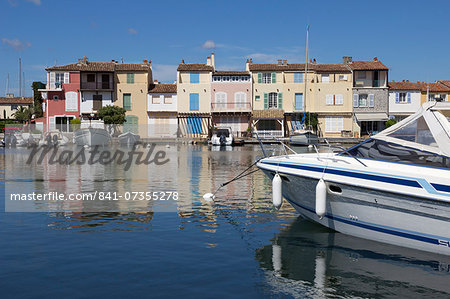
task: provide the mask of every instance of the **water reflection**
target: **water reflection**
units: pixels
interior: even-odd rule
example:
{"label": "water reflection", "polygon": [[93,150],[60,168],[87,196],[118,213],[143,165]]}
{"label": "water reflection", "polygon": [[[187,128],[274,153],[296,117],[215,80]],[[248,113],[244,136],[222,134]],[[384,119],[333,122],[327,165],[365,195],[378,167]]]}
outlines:
{"label": "water reflection", "polygon": [[[256,251],[256,257],[262,268],[267,270],[267,280],[277,292],[297,296],[306,292],[313,292],[317,297],[328,296],[389,297],[394,296],[404,298],[416,297],[418,293],[425,297],[447,297],[450,293],[449,274],[450,257],[436,255],[360,239],[333,232],[299,217],[288,227],[276,236],[272,243],[261,248]],[[307,288],[314,286],[312,290]]]}

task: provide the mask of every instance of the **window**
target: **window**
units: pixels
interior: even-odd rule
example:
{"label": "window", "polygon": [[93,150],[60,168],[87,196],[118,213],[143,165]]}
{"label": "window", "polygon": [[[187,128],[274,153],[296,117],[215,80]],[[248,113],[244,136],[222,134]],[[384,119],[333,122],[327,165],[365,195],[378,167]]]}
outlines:
{"label": "window", "polygon": [[[19,105],[11,105],[11,110],[17,110],[18,106]],[[6,112],[5,110],[4,112]],[[5,116],[4,118],[6,118]]]}
{"label": "window", "polygon": [[294,73],[294,83],[302,83],[303,81],[303,73]]}
{"label": "window", "polygon": [[160,95],[153,95],[152,98],[152,104],[160,104],[161,100],[160,102]]}
{"label": "window", "polygon": [[334,105],[334,98],[332,94],[327,94],[326,97],[326,105]]}
{"label": "window", "polygon": [[324,83],[328,83],[329,81],[329,74],[322,74],[322,82]]}
{"label": "window", "polygon": [[269,93],[269,97],[268,106],[269,109],[273,108],[277,108],[277,93]]}
{"label": "window", "polygon": [[272,81],[272,74],[270,73],[263,73],[262,78],[262,83],[267,84],[271,83]]}
{"label": "window", "polygon": [[326,116],[325,119],[325,132],[330,133],[340,133],[343,129],[343,117],[341,116]]}
{"label": "window", "polygon": [[68,111],[77,111],[78,109],[78,94],[75,92],[69,92],[65,93],[65,110]]}
{"label": "window", "polygon": [[172,104],[172,96],[170,95],[164,95],[164,104]]}
{"label": "window", "polygon": [[127,73],[127,84],[134,84],[135,80],[134,82],[135,77],[134,79],[134,73]]}
{"label": "window", "polygon": [[446,94],[444,93],[430,93],[429,96],[428,101],[446,101]]}
{"label": "window", "polygon": [[335,97],[335,105],[343,105],[343,95],[341,94],[336,94]]}
{"label": "window", "polygon": [[191,93],[190,96],[190,110],[194,111],[198,111],[199,109],[199,94],[197,93]]}
{"label": "window", "polygon": [[198,84],[199,82],[199,73],[190,73],[190,83],[193,84]]}
{"label": "window", "polygon": [[215,94],[215,108],[226,108],[227,96],[227,94],[223,92],[219,92]]}
{"label": "window", "polygon": [[411,103],[411,94],[409,93],[403,92],[399,92],[395,94],[395,103]]}
{"label": "window", "polygon": [[357,106],[362,107],[368,107],[368,94],[359,94],[359,105]]}
{"label": "window", "polygon": [[357,72],[357,79],[366,79],[366,72],[364,71],[361,71]]}
{"label": "window", "polygon": [[303,110],[303,94],[301,93],[296,93],[295,96],[295,110]]}
{"label": "window", "polygon": [[87,74],[87,82],[95,82],[95,74]]}
{"label": "window", "polygon": [[55,73],[55,84],[61,86],[62,86],[62,85],[64,82],[64,73]]}
{"label": "window", "polygon": [[235,94],[235,107],[240,108],[246,108],[247,103],[246,102],[246,93],[242,92],[238,92],[236,93]]}
{"label": "window", "polygon": [[131,94],[127,93],[129,94],[123,94],[123,105],[124,109],[128,110],[129,112],[131,109]]}
{"label": "window", "polygon": [[53,98],[53,100],[59,100],[59,96],[58,95],[54,95]]}
{"label": "window", "polygon": [[222,76],[222,81],[229,82],[230,81],[230,77],[228,76],[224,76],[223,78]]}
{"label": "window", "polygon": [[238,82],[239,80],[239,76],[232,76],[231,78],[233,82]]}
{"label": "window", "polygon": [[339,81],[347,81],[348,80],[348,76],[346,75],[339,75]]}
{"label": "window", "polygon": [[241,79],[241,81],[246,82],[248,82],[250,80],[250,76],[242,76]]}
{"label": "window", "polygon": [[255,101],[260,101],[260,96],[255,96]]}
{"label": "window", "polygon": [[220,82],[221,81],[221,77],[219,76],[213,76],[213,81],[216,82]]}

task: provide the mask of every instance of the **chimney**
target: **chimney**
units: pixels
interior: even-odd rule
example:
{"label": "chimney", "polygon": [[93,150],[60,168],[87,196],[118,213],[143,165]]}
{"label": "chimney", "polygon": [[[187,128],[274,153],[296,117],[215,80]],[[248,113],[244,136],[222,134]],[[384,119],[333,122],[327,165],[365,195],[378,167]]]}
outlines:
{"label": "chimney", "polygon": [[154,80],[154,84],[158,84],[160,83],[156,80]]}
{"label": "chimney", "polygon": [[249,71],[249,59],[247,59],[246,64],[246,71]]}
{"label": "chimney", "polygon": [[82,63],[82,59],[80,57],[78,60],[79,65],[80,64]]}
{"label": "chimney", "polygon": [[316,63],[316,59],[314,57],[313,62],[315,65]]}
{"label": "chimney", "polygon": [[184,64],[185,64],[184,59],[183,59],[181,63]]}
{"label": "chimney", "polygon": [[85,56],[83,56],[83,62],[86,64],[88,64],[88,58]]}
{"label": "chimney", "polygon": [[8,98],[13,98],[14,96],[14,94],[12,93],[7,93],[6,96]]}
{"label": "chimney", "polygon": [[343,64],[346,64],[348,61],[348,57],[344,56],[343,57]]}
{"label": "chimney", "polygon": [[287,65],[287,60],[283,60],[283,65]]}
{"label": "chimney", "polygon": [[280,65],[282,64],[282,60],[280,59],[277,60],[279,66]]}
{"label": "chimney", "polygon": [[348,63],[352,63],[352,57],[350,56],[348,57],[347,58]]}
{"label": "chimney", "polygon": [[213,53],[211,53],[211,64],[213,68],[214,70],[215,68],[215,54]]}
{"label": "chimney", "polygon": [[312,63],[312,59],[310,59],[310,63]]}
{"label": "chimney", "polygon": [[250,58],[250,64],[254,63],[252,62],[252,58]]}
{"label": "chimney", "polygon": [[373,61],[378,61],[377,57],[375,57],[374,56]]}
{"label": "chimney", "polygon": [[209,56],[207,56],[207,64],[206,62],[207,65],[211,65],[211,57]]}
{"label": "chimney", "polygon": [[147,59],[143,59],[143,63],[146,64],[148,63],[148,60]]}
{"label": "chimney", "polygon": [[407,80],[405,81],[409,83],[409,80]]}

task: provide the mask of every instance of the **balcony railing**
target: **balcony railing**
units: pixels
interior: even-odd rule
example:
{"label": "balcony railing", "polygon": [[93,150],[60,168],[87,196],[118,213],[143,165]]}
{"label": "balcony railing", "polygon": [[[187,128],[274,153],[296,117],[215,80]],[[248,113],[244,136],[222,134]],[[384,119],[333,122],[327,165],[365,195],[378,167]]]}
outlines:
{"label": "balcony railing", "polygon": [[104,90],[113,89],[113,84],[109,82],[82,82],[81,85],[81,89],[98,90]]}
{"label": "balcony railing", "polygon": [[249,102],[231,102],[219,103],[215,102],[217,103],[211,103],[211,109],[213,112],[224,111],[222,112],[233,111],[250,111],[251,109],[251,103]]}
{"label": "balcony railing", "polygon": [[258,138],[270,138],[279,137],[283,137],[283,130],[259,130],[256,132],[254,131],[252,135],[253,135],[254,138],[260,137]]}

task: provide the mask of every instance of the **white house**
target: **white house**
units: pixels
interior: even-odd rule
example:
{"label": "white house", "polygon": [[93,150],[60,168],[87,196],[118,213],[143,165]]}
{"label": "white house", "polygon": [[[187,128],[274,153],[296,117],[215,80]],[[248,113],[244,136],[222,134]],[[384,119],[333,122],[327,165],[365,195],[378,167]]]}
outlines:
{"label": "white house", "polygon": [[154,138],[176,138],[178,131],[177,104],[177,84],[166,84],[155,82],[155,84],[150,85],[147,100],[148,133],[149,137]]}
{"label": "white house", "polygon": [[421,89],[417,84],[407,81],[397,82],[393,81],[389,83],[389,114],[391,118],[394,117],[398,121],[403,119],[410,115],[414,114],[420,108],[421,104]]}

